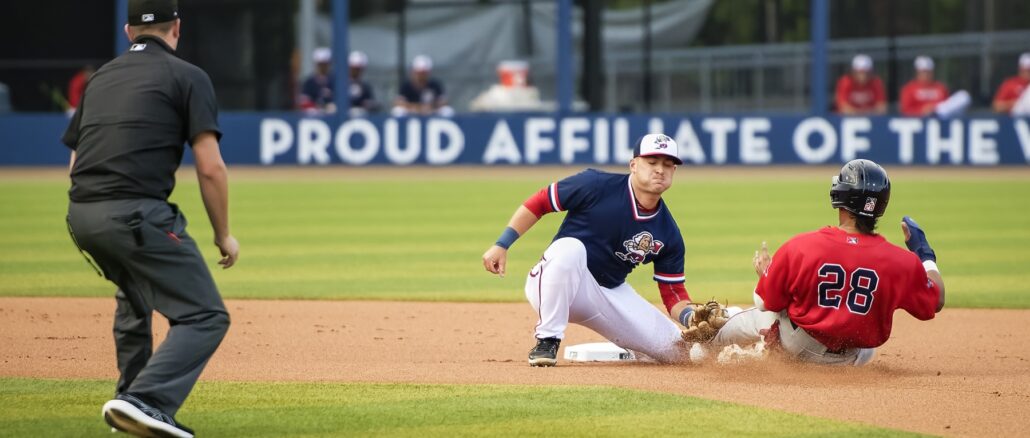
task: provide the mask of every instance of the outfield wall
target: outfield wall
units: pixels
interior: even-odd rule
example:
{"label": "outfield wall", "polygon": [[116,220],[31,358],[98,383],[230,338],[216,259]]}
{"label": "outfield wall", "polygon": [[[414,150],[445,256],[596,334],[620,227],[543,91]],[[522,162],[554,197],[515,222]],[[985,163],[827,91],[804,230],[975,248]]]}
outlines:
{"label": "outfield wall", "polygon": [[[634,140],[647,132],[666,132],[678,141],[684,162],[710,165],[829,164],[861,157],[892,165],[1030,165],[1030,118],[980,117],[947,120],[894,117],[821,117],[738,115],[716,116],[641,115],[620,116],[591,114],[558,117],[547,115],[464,115],[451,118],[312,118],[293,113],[223,113],[220,118],[225,135],[222,141],[223,155],[229,164],[272,165],[367,165],[455,165],[617,164],[629,161]],[[0,116],[0,165],[50,165],[67,163],[68,152],[58,141],[69,120],[63,115],[16,114]]]}

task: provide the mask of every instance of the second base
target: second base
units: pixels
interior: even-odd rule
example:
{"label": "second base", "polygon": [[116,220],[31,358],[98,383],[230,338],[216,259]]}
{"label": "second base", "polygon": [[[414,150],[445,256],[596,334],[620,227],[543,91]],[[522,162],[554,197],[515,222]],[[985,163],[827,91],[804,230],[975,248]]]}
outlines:
{"label": "second base", "polygon": [[610,342],[602,342],[600,343],[592,343],[572,345],[565,348],[564,358],[569,361],[586,362],[590,362],[594,361],[599,362],[632,361],[637,359],[633,352],[622,348]]}

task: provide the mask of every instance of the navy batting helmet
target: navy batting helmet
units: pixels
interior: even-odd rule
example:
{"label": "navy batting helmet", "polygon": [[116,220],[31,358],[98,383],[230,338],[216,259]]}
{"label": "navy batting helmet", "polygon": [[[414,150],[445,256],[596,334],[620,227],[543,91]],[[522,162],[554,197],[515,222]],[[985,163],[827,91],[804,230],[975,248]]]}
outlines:
{"label": "navy batting helmet", "polygon": [[854,214],[867,217],[879,217],[883,215],[887,207],[890,196],[890,182],[886,172],[881,166],[869,160],[861,159],[856,159],[845,164],[838,175],[834,176],[830,192],[831,205],[835,208],[842,208]]}

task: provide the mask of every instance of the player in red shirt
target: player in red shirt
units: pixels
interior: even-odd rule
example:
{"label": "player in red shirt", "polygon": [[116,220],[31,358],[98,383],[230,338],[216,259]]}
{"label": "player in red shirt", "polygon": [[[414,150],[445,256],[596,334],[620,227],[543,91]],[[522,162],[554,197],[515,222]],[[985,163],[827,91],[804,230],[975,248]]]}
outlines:
{"label": "player in red shirt", "polygon": [[852,61],[852,70],[850,74],[842,76],[837,82],[836,91],[836,105],[838,113],[846,115],[886,114],[886,99],[882,82],[872,71],[873,64],[871,59],[868,55],[860,54],[854,57]]}
{"label": "player in red shirt", "polygon": [[755,269],[760,278],[755,291],[756,307],[732,316],[711,342],[715,346],[752,344],[762,338],[800,360],[826,364],[861,365],[871,360],[875,349],[890,338],[894,310],[903,309],[921,321],[932,319],[944,306],[944,285],[936,264],[936,257],[920,227],[906,215],[902,224],[909,252],[892,244],[875,232],[877,218],[884,214],[890,197],[890,182],[884,169],[872,161],[859,159],[847,163],[833,181],[830,193],[831,205],[838,209],[839,225],[797,235],[782,246],[771,259],[765,250],[755,256]]}
{"label": "player in red shirt", "polygon": [[1004,81],[997,91],[993,101],[993,108],[995,112],[1007,114],[1011,113],[1013,107],[1030,84],[1030,52],[1022,54],[1019,59],[1019,71],[1017,76],[1011,77]]}
{"label": "player in red shirt", "polygon": [[87,65],[81,69],[70,79],[67,92],[68,94],[68,104],[71,111],[78,107],[87,83],[95,70],[92,66]]}
{"label": "player in red shirt", "polygon": [[920,56],[915,59],[916,77],[905,85],[901,90],[900,103],[900,111],[902,115],[919,117],[933,114],[938,103],[947,99],[949,92],[947,87],[941,82],[934,80],[934,63],[932,59],[926,56]]}

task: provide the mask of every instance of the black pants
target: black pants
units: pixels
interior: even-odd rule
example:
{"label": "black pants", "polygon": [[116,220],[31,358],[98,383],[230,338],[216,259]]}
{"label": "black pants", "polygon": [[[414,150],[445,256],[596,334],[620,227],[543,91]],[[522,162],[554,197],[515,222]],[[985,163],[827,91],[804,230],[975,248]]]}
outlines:
{"label": "black pants", "polygon": [[[221,342],[229,327],[229,316],[196,243],[186,232],[186,220],[174,205],[155,199],[132,199],[82,203],[70,202],[68,221],[77,244],[92,256],[108,279],[118,286],[114,333],[120,377],[116,391],[134,393],[173,417],[189,394],[206,364]],[[155,310],[167,318],[170,325],[168,336],[155,352],[152,347],[151,315]]]}

